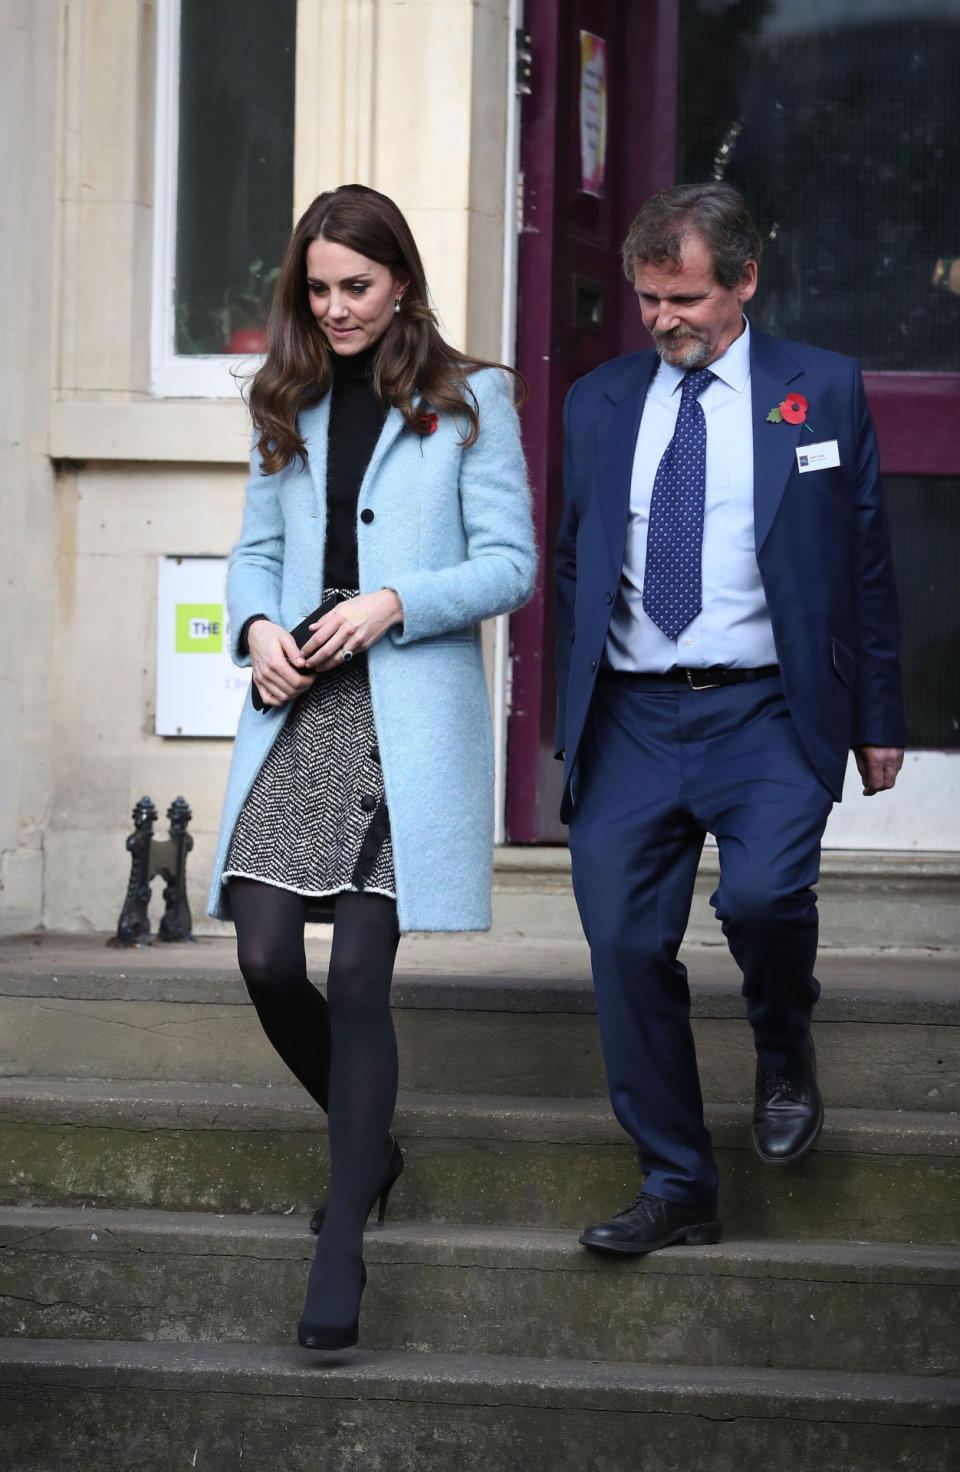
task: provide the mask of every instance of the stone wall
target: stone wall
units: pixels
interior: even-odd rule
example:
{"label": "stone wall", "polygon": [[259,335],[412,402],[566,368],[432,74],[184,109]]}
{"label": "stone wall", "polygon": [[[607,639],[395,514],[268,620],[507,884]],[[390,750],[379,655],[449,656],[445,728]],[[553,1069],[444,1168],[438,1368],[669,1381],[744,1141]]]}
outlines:
{"label": "stone wall", "polygon": [[[3,129],[12,130],[3,156],[4,192],[21,227],[3,237],[4,365],[17,365],[0,400],[5,475],[1,478],[4,641],[0,670],[4,709],[0,750],[5,777],[0,798],[0,928],[112,929],[125,889],[130,809],[147,792],[162,812],[175,795],[184,794],[194,810],[190,890],[195,913],[202,909],[231,742],[154,736],[156,555],[228,552],[239,528],[248,435],[243,408],[236,400],[154,399],[149,385],[157,5],[149,0],[72,0],[6,4],[0,6]],[[390,192],[407,214],[422,250],[445,335],[483,357],[500,355],[508,30],[508,0],[419,0],[403,5],[371,0],[299,0],[294,205],[298,213],[320,189],[355,180]]]}
{"label": "stone wall", "polygon": [[0,902],[5,930],[30,928],[41,919],[43,888],[43,837],[52,810],[54,679],[50,668],[59,641],[53,585],[54,541],[54,476],[47,453],[54,284],[54,214],[52,208],[56,174],[57,8],[52,0],[4,0],[0,5],[0,89],[3,143],[0,149],[0,188],[5,218],[0,236],[0,466],[0,628]]}

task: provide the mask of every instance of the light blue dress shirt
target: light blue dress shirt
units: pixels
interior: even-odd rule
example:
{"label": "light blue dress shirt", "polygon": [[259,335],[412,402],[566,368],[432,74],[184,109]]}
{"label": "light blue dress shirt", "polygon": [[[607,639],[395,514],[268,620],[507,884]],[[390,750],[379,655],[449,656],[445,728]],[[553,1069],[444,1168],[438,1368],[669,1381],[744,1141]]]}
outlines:
{"label": "light blue dress shirt", "polygon": [[675,431],[684,370],[661,362],[647,392],[634,454],[626,544],[620,585],[605,646],[605,663],[617,669],[659,673],[677,667],[705,668],[717,664],[740,668],[755,668],[777,662],[772,629],[755,553],[753,490],[753,438],[749,346],[750,328],[745,322],[744,331],[709,368],[715,377],[699,398],[707,422],[706,485],[702,570],[702,604],[700,613],[672,640],[644,613],[642,598],[651,497],[658,465]]}

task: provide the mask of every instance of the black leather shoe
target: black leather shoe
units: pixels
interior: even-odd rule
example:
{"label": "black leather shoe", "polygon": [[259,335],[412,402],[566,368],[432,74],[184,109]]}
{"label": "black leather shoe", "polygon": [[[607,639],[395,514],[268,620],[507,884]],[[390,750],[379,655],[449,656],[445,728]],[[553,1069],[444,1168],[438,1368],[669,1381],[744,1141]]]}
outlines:
{"label": "black leather shoe", "polygon": [[628,1208],[607,1221],[587,1228],[578,1240],[582,1245],[614,1252],[640,1254],[650,1252],[675,1243],[702,1245],[718,1242],[721,1236],[721,1226],[714,1205],[707,1208],[681,1205],[650,1194],[641,1193]]}
{"label": "black leather shoe", "polygon": [[797,1160],[815,1145],[822,1130],[824,1111],[817,1080],[815,1051],[812,1040],[808,1038],[800,1062],[785,1075],[766,1070],[758,1062],[752,1133],[754,1150],[766,1163],[783,1164]]}
{"label": "black leather shoe", "polygon": [[[379,1200],[378,1215],[378,1224],[382,1225],[385,1219],[389,1196],[394,1184],[404,1170],[404,1156],[397,1140],[390,1135],[391,1154],[386,1173],[368,1211],[368,1217],[374,1206]],[[321,1230],[327,1210],[327,1203],[322,1203],[313,1213],[309,1221],[309,1230],[317,1236]]]}

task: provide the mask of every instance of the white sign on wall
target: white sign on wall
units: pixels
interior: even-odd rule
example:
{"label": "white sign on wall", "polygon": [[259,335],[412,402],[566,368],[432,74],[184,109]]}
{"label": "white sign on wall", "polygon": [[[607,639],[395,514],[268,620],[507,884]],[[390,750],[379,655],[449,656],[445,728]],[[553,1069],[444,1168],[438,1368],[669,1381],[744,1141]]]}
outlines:
{"label": "white sign on wall", "polygon": [[250,681],[250,669],[238,669],[232,662],[224,596],[226,557],[163,556],[158,558],[156,734],[167,736],[233,736]]}

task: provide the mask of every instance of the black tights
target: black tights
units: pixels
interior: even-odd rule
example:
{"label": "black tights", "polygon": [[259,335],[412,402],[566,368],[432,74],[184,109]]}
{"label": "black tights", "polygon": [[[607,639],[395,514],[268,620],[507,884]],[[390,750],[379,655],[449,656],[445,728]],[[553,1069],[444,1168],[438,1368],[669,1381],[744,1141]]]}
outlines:
{"label": "black tights", "polygon": [[229,898],[237,932],[239,965],[268,1039],[303,1086],[328,1114],[331,1167],[331,1191],[310,1279],[305,1317],[320,1324],[349,1324],[356,1315],[364,1222],[387,1168],[390,1153],[389,1132],[396,1101],[398,1070],[396,1040],[388,998],[399,935],[395,902],[383,896],[346,892],[336,896],[326,1001],[307,978],[304,944],[305,901],[290,891],[251,880],[232,879]]}
{"label": "black tights", "polygon": [[328,1003],[307,977],[304,941],[305,906],[302,898],[293,892],[252,880],[232,879],[228,888],[237,937],[239,966],[266,1036],[292,1073],[325,1112],[328,1106],[331,1038]]}

